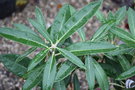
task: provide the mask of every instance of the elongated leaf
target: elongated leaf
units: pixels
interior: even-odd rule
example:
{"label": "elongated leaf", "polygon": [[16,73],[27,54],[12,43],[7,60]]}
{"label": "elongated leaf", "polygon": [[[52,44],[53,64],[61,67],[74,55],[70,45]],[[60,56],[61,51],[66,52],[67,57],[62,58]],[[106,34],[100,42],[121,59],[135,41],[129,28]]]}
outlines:
{"label": "elongated leaf", "polygon": [[106,36],[108,31],[113,25],[112,21],[111,24],[106,23],[108,24],[104,24],[98,29],[97,30],[94,34],[91,39],[91,41],[97,41],[102,40],[105,36],[105,34]]}
{"label": "elongated leaf", "polygon": [[121,80],[129,78],[135,75],[135,66],[133,66],[133,67],[124,72],[117,77],[117,80]]}
{"label": "elongated leaf", "polygon": [[16,62],[20,62],[22,60],[31,53],[37,49],[37,47],[33,47],[29,49],[19,56],[16,60]]}
{"label": "elongated leaf", "polygon": [[22,31],[14,30],[16,29],[6,28],[0,28],[0,36],[2,36],[8,39],[13,40],[17,42],[32,46],[40,47],[44,47],[48,48],[45,44],[43,40],[39,37],[38,37],[33,34]]}
{"label": "elongated leaf", "polygon": [[36,7],[35,11],[36,15],[36,19],[39,24],[42,25],[42,28],[43,26],[46,31],[46,25],[44,17],[42,12],[40,8],[38,7]]}
{"label": "elongated leaf", "polygon": [[48,33],[44,27],[39,23],[35,20],[31,19],[28,19],[29,21],[36,29],[44,38],[51,42],[52,42],[50,35]]}
{"label": "elongated leaf", "polygon": [[37,68],[30,73],[26,81],[25,80],[25,84],[23,86],[23,90],[30,90],[40,83],[42,79],[43,67],[39,67]]}
{"label": "elongated leaf", "polygon": [[81,42],[73,44],[66,48],[68,50],[74,54],[78,56],[85,55],[93,54],[98,53],[103,53],[111,51],[117,48],[113,45],[109,43],[105,42]]}
{"label": "elongated leaf", "polygon": [[35,32],[25,25],[23,24],[14,24],[14,27],[18,30],[25,31],[23,32],[31,33],[37,36],[38,36]]}
{"label": "elongated leaf", "polygon": [[89,56],[87,56],[85,60],[86,72],[85,71],[86,75],[86,79],[88,83],[89,87],[90,90],[94,90],[95,82],[95,73],[94,69],[95,71],[94,64],[91,57]]}
{"label": "elongated leaf", "polygon": [[96,12],[96,15],[97,19],[101,21],[103,23],[104,23],[106,19],[103,13],[99,10]]}
{"label": "elongated leaf", "polygon": [[130,33],[124,30],[117,27],[114,27],[110,30],[111,32],[112,33],[119,37],[120,38],[122,38],[120,39],[127,43],[130,43],[135,44],[135,40]]}
{"label": "elongated leaf", "polygon": [[64,81],[59,81],[60,82],[56,82],[54,85],[55,90],[66,90],[65,83]]}
{"label": "elongated leaf", "polygon": [[69,61],[67,61],[63,63],[59,69],[59,71],[57,72],[55,81],[57,82],[62,80],[71,74],[71,73],[78,67]]}
{"label": "elongated leaf", "polygon": [[104,90],[109,90],[109,83],[106,75],[104,71],[101,66],[100,66],[98,62],[97,62],[93,59],[91,59],[93,63],[95,68],[95,72],[96,78],[98,82],[101,89]]}
{"label": "elongated leaf", "polygon": [[62,29],[63,31],[63,36],[62,34],[61,38],[59,38],[58,42],[62,41],[66,39],[71,35],[85,24],[89,19],[90,18],[94,15],[100,6],[101,2],[99,1],[97,2],[91,2],[91,3],[87,5],[79,11],[74,14],[73,15],[70,19],[69,17],[69,19],[65,24]]}
{"label": "elongated leaf", "polygon": [[73,78],[74,90],[80,90],[80,84],[78,78],[79,77],[75,74]]}
{"label": "elongated leaf", "polygon": [[44,59],[46,55],[49,50],[48,48],[47,50],[43,50],[38,53],[33,59],[30,64],[28,68],[28,71],[31,70],[37,65]]}
{"label": "elongated leaf", "polygon": [[128,11],[128,22],[131,34],[134,36],[135,36],[135,11],[133,9],[129,8]]}
{"label": "elongated leaf", "polygon": [[118,58],[118,60],[124,71],[128,70],[130,68],[130,64],[128,60],[129,59],[125,59],[127,58],[122,55],[119,55]]}
{"label": "elongated leaf", "polygon": [[87,40],[86,39],[85,32],[84,33],[84,28],[80,28],[78,31],[78,33],[80,37],[82,40],[83,41]]}
{"label": "elongated leaf", "polygon": [[48,62],[47,60],[46,65],[44,69],[43,82],[42,81],[43,89],[44,90],[52,90],[53,84],[55,79],[56,69],[56,63],[55,59],[54,54],[50,57],[49,56]]}
{"label": "elongated leaf", "polygon": [[11,54],[2,54],[4,55],[0,55],[0,62],[2,62],[7,69],[17,75],[21,77],[27,72],[27,68],[29,63],[30,63],[31,60],[30,59],[25,57],[26,58],[22,58],[24,59],[18,63],[15,63],[16,59],[21,55]]}
{"label": "elongated leaf", "polygon": [[74,64],[81,68],[85,69],[84,63],[76,56],[70,52],[66,50],[61,48],[57,48],[62,55]]}
{"label": "elongated leaf", "polygon": [[125,18],[126,14],[126,6],[125,6],[121,8],[115,13],[116,20],[116,24],[118,24]]}
{"label": "elongated leaf", "polygon": [[[54,22],[51,29],[51,37],[54,37],[52,38],[57,40],[59,37],[60,36],[61,36],[60,32],[62,29],[65,23],[69,18],[70,16],[70,12],[69,5],[65,4],[60,10],[55,18]],[[60,35],[59,36],[59,34],[60,34]]]}

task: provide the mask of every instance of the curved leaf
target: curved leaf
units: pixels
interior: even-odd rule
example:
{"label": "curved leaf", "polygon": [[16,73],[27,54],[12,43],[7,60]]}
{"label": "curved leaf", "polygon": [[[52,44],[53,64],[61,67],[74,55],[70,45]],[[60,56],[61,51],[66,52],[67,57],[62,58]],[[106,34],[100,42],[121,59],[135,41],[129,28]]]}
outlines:
{"label": "curved leaf", "polygon": [[7,69],[17,75],[21,77],[27,72],[27,68],[29,63],[30,63],[31,60],[28,58],[27,57],[23,58],[23,60],[18,63],[15,62],[16,60],[20,55],[12,54],[2,54],[4,55],[0,55],[0,62],[2,62]]}
{"label": "curved leaf", "polygon": [[22,31],[14,30],[16,29],[6,28],[0,28],[0,36],[2,36],[8,39],[13,40],[17,42],[32,46],[40,47],[44,47],[48,48],[45,44],[44,42],[40,37],[36,36],[33,34]]}
{"label": "curved leaf", "polygon": [[133,67],[124,72],[117,77],[117,80],[121,80],[129,78],[135,75],[135,66],[133,66]]}
{"label": "curved leaf", "polygon": [[62,29],[63,30],[63,34],[59,39],[57,42],[63,41],[69,37],[71,35],[85,24],[89,19],[90,18],[95,14],[99,7],[100,7],[101,3],[100,1],[96,2],[91,2],[91,3],[87,5],[79,11],[74,14],[73,13],[73,17],[72,15],[70,19],[69,17],[69,19],[64,25]]}
{"label": "curved leaf", "polygon": [[59,71],[57,72],[55,81],[57,82],[62,80],[72,73],[72,72],[78,67],[72,63],[68,61],[67,61],[63,63],[59,69]]}
{"label": "curved leaf", "polygon": [[78,78],[79,77],[75,74],[73,78],[73,80],[74,90],[80,90],[80,84]]}
{"label": "curved leaf", "polygon": [[78,42],[80,43],[76,43],[71,45],[66,48],[66,50],[68,50],[74,54],[78,56],[85,55],[87,55],[97,53],[103,53],[111,51],[117,48],[113,45],[107,42]]}
{"label": "curved leaf", "polygon": [[57,48],[62,55],[74,64],[81,68],[85,69],[84,63],[76,56],[70,52],[66,50],[61,48]]}

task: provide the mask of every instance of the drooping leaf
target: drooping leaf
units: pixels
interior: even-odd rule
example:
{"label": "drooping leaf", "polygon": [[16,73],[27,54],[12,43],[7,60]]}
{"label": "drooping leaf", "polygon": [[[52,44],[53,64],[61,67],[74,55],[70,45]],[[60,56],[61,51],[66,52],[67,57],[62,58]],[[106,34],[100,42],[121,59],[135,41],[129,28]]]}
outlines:
{"label": "drooping leaf", "polygon": [[132,67],[118,76],[117,79],[117,80],[121,80],[129,78],[135,75],[135,66]]}
{"label": "drooping leaf", "polygon": [[29,49],[19,56],[16,60],[16,62],[20,62],[22,60],[31,53],[37,49],[37,47],[33,47]]}
{"label": "drooping leaf", "polygon": [[43,26],[46,31],[46,25],[44,17],[45,17],[42,12],[40,8],[38,7],[36,7],[35,11],[36,15],[36,19],[39,24],[42,25],[42,28]]}
{"label": "drooping leaf", "polygon": [[86,73],[85,71],[86,75],[86,79],[88,83],[89,88],[90,90],[94,90],[95,82],[95,71],[94,64],[91,57],[89,56],[88,55],[85,59]]}
{"label": "drooping leaf", "polygon": [[70,12],[69,5],[66,4],[64,5],[63,6],[60,10],[55,18],[54,22],[51,29],[51,37],[54,37],[52,38],[56,40],[62,35],[60,33],[65,23],[69,18],[70,16]]}
{"label": "drooping leaf", "polygon": [[103,53],[111,51],[117,48],[113,45],[107,42],[78,42],[80,43],[76,43],[71,45],[66,48],[66,50],[68,50],[74,54],[78,56],[85,55],[93,54],[98,53]]}
{"label": "drooping leaf", "polygon": [[23,90],[30,90],[36,86],[41,82],[42,78],[43,70],[43,66],[41,66],[33,70],[29,73],[27,77],[28,77],[26,80],[24,85],[23,86]]}
{"label": "drooping leaf", "polygon": [[78,67],[69,61],[67,61],[63,63],[59,69],[56,75],[56,77],[55,81],[57,82],[62,80],[71,74],[71,73]]}
{"label": "drooping leaf", "polygon": [[42,84],[43,86],[42,85],[43,89],[44,90],[52,90],[52,88],[54,83],[56,72],[56,61],[53,53],[51,57],[50,56],[46,63],[46,64],[44,68],[43,80]]}
{"label": "drooping leaf", "polygon": [[71,35],[85,24],[89,19],[90,18],[95,14],[99,7],[100,7],[101,3],[100,1],[96,2],[91,2],[91,3],[87,5],[79,11],[74,14],[73,15],[70,19],[69,17],[69,19],[64,25],[62,29],[63,30],[63,34],[59,39],[57,42],[59,42],[63,41],[69,37]]}
{"label": "drooping leaf", "polygon": [[31,19],[28,19],[28,20],[36,29],[44,38],[51,42],[52,42],[51,38],[47,31],[45,27],[44,27],[39,23],[35,20]]}
{"label": "drooping leaf", "polygon": [[56,82],[54,85],[55,90],[66,90],[65,83],[63,80],[62,81]]}
{"label": "drooping leaf", "polygon": [[28,71],[31,70],[37,65],[44,59],[46,55],[49,50],[50,49],[45,49],[47,50],[43,50],[38,53],[32,60],[28,68]]}
{"label": "drooping leaf", "polygon": [[31,33],[37,36],[38,36],[34,31],[25,25],[23,24],[16,24],[18,23],[14,24],[14,27],[18,30],[25,31],[23,32]]}
{"label": "drooping leaf", "polygon": [[111,32],[112,33],[119,37],[120,39],[121,37],[121,40],[128,44],[135,44],[135,40],[133,36],[128,32],[122,29],[117,27],[114,27],[110,30]]}
{"label": "drooping leaf", "polygon": [[135,11],[133,9],[129,8],[128,11],[128,22],[131,34],[134,36],[135,36]]}
{"label": "drooping leaf", "polygon": [[80,90],[80,85],[78,77],[75,73],[73,79],[74,90]]}
{"label": "drooping leaf", "polygon": [[12,54],[2,54],[4,55],[0,55],[0,62],[2,62],[7,69],[12,72],[16,75],[20,76],[21,77],[27,72],[27,68],[29,63],[30,63],[31,60],[28,58],[27,57],[23,58],[23,60],[17,63],[15,62],[16,60],[20,55]]}
{"label": "drooping leaf", "polygon": [[85,69],[84,63],[76,56],[70,52],[66,50],[61,48],[57,48],[62,55],[74,64],[81,68]]}
{"label": "drooping leaf", "polygon": [[16,29],[6,28],[0,28],[0,36],[2,36],[8,39],[21,43],[32,46],[40,47],[44,47],[48,48],[45,44],[44,42],[40,37],[36,36],[33,34],[22,31],[14,30]]}

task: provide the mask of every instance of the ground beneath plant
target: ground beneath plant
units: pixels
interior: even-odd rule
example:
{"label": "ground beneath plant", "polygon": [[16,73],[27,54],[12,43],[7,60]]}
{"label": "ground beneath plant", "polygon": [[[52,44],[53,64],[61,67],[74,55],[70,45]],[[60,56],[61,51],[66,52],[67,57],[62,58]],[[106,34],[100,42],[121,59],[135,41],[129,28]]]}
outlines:
{"label": "ground beneath plant", "polygon": [[[41,7],[43,12],[46,17],[47,23],[47,27],[49,27],[52,23],[57,12],[63,4],[68,3],[72,5],[77,9],[79,9],[85,5],[92,1],[93,0],[47,0],[44,2],[41,0],[38,2],[40,3],[32,3],[32,2],[26,6],[26,8],[22,11],[24,12],[15,13],[10,17],[6,18],[2,20],[0,20],[0,27],[6,26],[11,27],[12,27],[13,23],[22,23],[31,26],[27,21],[27,18],[34,18],[34,12],[35,6],[37,6]],[[22,84],[23,86],[24,81],[23,79],[16,76],[7,70],[1,62],[0,64],[0,90],[21,90]],[[24,52],[25,50],[29,48],[29,47],[26,46],[3,38],[1,36],[0,38],[0,54],[14,53],[18,53],[20,54]],[[87,39],[89,39],[97,29],[100,25],[98,21],[97,21],[95,17],[92,19],[91,19],[85,27],[85,28]],[[103,6],[102,6],[101,10],[106,14],[109,10],[114,11],[119,7],[119,5],[115,3],[110,0],[104,0]],[[85,74],[82,72],[78,70],[76,71],[79,77],[80,82],[81,86],[81,90],[88,90],[87,82],[86,82],[85,78]],[[77,34],[74,34],[72,37],[73,41],[76,42],[80,40],[80,39]],[[38,49],[35,53],[30,56],[31,57],[33,57],[38,51]],[[37,90],[36,88],[33,90]],[[68,89],[71,90],[73,89]]]}

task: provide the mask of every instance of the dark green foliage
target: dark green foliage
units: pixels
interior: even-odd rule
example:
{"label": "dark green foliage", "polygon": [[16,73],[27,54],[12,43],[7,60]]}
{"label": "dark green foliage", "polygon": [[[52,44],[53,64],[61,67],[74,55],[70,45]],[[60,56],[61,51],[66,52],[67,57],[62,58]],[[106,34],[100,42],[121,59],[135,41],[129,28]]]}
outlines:
{"label": "dark green foliage", "polygon": [[[31,24],[33,25],[37,32],[32,31],[30,28],[22,24],[14,24],[15,29],[9,28],[0,28],[0,36],[4,37],[8,39],[13,40],[20,43],[31,46],[31,48],[27,50],[21,55],[9,54],[4,55],[0,55],[0,61],[12,72],[17,75],[26,79],[26,81],[23,87],[24,90],[29,90],[36,86],[40,86],[44,90],[66,90],[69,86],[74,87],[74,90],[80,90],[80,85],[78,77],[75,73],[77,69],[81,71],[85,72],[88,85],[90,90],[94,90],[98,87],[104,90],[109,90],[109,85],[113,83],[115,85],[121,89],[122,85],[120,80],[127,79],[135,75],[135,69],[134,64],[135,56],[134,58],[135,52],[135,28],[135,19],[134,21],[135,11],[129,8],[126,12],[126,7],[122,7],[117,11],[115,13],[109,12],[107,18],[99,9],[100,5],[102,4],[102,0],[92,2],[87,5],[81,9],[77,10],[70,5],[66,4],[62,7],[56,16],[53,24],[48,28],[46,27],[46,23],[41,10],[37,7],[35,11],[36,13],[36,19],[28,19]],[[90,39],[86,40],[84,29],[84,26],[90,18],[95,15],[101,23],[101,25]],[[118,27],[123,19],[128,15],[128,23],[130,28],[130,32],[127,31]],[[81,41],[74,44],[70,36],[76,32],[80,35]],[[40,51],[34,58],[30,59],[26,57],[35,50],[38,48],[41,48]],[[117,37],[124,43],[119,45]]]}

